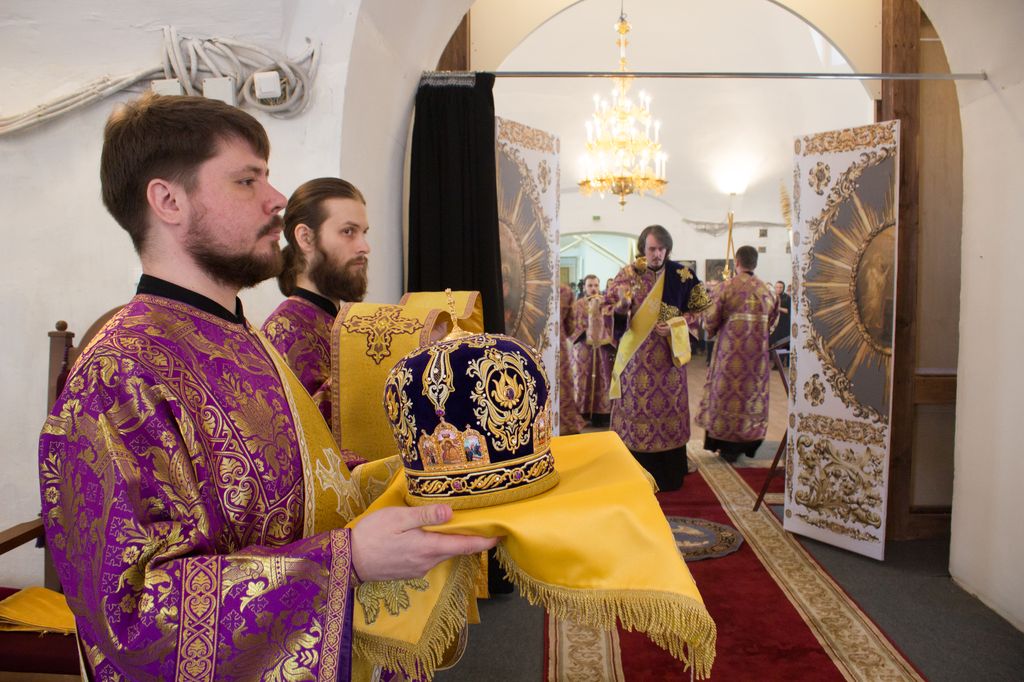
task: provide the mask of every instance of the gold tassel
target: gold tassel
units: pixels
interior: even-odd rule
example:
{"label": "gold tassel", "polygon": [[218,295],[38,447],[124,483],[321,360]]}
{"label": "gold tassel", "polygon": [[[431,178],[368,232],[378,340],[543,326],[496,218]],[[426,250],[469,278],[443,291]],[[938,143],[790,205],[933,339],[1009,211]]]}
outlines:
{"label": "gold tassel", "polygon": [[438,600],[438,604],[425,627],[420,641],[415,644],[390,638],[365,636],[361,633],[354,637],[353,656],[358,659],[369,660],[372,664],[393,671],[402,671],[411,676],[424,677],[430,681],[448,648],[466,623],[468,602],[475,590],[476,575],[479,570],[479,565],[476,555],[456,557],[457,563]]}
{"label": "gold tassel", "polygon": [[575,590],[540,582],[519,569],[501,544],[496,551],[498,561],[520,593],[532,604],[540,604],[556,618],[578,622],[587,626],[610,630],[619,622],[625,630],[643,632],[656,644],[684,663],[685,669],[693,669],[697,679],[708,679],[714,661],[717,633],[715,624],[703,604],[693,599],[672,593],[637,590]]}

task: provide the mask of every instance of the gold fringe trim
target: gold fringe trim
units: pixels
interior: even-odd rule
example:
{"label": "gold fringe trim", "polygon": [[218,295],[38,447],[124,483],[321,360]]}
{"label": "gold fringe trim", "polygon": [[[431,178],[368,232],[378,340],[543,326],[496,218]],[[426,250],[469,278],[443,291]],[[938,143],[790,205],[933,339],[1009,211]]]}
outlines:
{"label": "gold fringe trim", "polygon": [[656,644],[684,663],[685,669],[693,668],[696,679],[708,679],[715,658],[717,633],[716,626],[703,604],[691,598],[667,592],[638,590],[576,590],[540,582],[519,569],[502,544],[496,547],[497,559],[521,594],[532,604],[540,604],[556,618],[578,622],[591,627],[612,630],[618,621],[626,631],[641,631]]}
{"label": "gold fringe trim", "polygon": [[467,622],[467,609],[470,597],[474,596],[476,580],[479,564],[476,555],[456,557],[457,564],[450,575],[426,624],[419,641],[415,643],[384,637],[375,636],[356,630],[353,643],[353,656],[392,671],[405,671],[409,676],[423,677],[430,680],[442,662],[449,647]]}

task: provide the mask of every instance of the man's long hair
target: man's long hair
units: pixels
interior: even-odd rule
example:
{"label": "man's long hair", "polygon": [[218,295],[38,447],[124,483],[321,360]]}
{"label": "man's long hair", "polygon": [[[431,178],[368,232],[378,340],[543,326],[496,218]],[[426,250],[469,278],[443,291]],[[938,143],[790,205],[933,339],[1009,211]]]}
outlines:
{"label": "man's long hair", "polygon": [[322,177],[305,182],[296,189],[288,200],[284,216],[284,234],[287,244],[282,251],[284,258],[284,267],[277,279],[280,290],[285,296],[289,296],[294,292],[298,276],[306,266],[306,259],[297,245],[295,232],[298,225],[303,224],[307,225],[315,235],[315,239],[319,239],[319,231],[327,216],[324,205],[327,200],[332,198],[356,200],[365,205],[366,201],[360,190],[350,183],[342,179],[330,177]]}

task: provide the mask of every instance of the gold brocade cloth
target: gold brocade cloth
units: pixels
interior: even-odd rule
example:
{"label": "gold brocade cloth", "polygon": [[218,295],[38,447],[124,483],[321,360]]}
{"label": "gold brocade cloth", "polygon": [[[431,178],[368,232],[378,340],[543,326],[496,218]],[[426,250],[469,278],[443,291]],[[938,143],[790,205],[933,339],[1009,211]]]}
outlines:
{"label": "gold brocade cloth", "polygon": [[[454,291],[450,293],[454,299],[455,309],[459,325],[463,330],[473,333],[480,333],[484,332],[482,299],[478,291]],[[447,292],[443,291],[435,292],[406,292],[398,304],[411,308],[419,308],[447,310],[449,305]]]}
{"label": "gold brocade cloth", "polygon": [[[685,564],[647,477],[615,433],[606,432],[554,438],[551,445],[561,482],[543,494],[507,504],[457,511],[449,523],[430,529],[442,532],[505,537],[498,547],[498,559],[530,603],[539,603],[556,617],[610,630],[619,621],[625,629],[643,631],[651,640],[694,669],[697,679],[709,676],[715,655],[716,627]],[[405,581],[412,606],[400,616],[380,618],[367,626],[359,592],[374,582],[358,587],[355,613],[356,653],[410,670],[412,665],[430,676],[437,659],[438,627],[448,629],[439,639],[451,638],[453,616],[465,612],[466,596],[471,593],[472,570],[459,564],[444,571],[428,573],[425,581]],[[404,505],[405,481],[401,472],[367,510]],[[436,642],[429,650],[420,644],[422,639]]]}
{"label": "gold brocade cloth", "polygon": [[383,386],[389,371],[406,354],[443,336],[451,327],[451,316],[441,309],[413,306],[390,305],[370,303],[348,303],[341,307],[332,330],[331,338],[332,366],[331,399],[333,407],[331,428],[339,444],[367,460],[376,460],[392,456],[398,451],[383,408]]}

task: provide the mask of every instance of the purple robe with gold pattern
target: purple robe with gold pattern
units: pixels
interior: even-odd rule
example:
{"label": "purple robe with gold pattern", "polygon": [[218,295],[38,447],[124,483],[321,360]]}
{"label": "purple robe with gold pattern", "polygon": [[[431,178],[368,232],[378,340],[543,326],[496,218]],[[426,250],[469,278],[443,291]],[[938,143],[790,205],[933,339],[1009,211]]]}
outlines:
{"label": "purple robe with gold pattern", "polygon": [[330,398],[329,381],[331,370],[331,351],[330,336],[335,317],[316,304],[302,297],[294,295],[284,300],[271,314],[263,324],[262,331],[282,356],[319,407],[330,424]]}
{"label": "purple robe with gold pattern", "polygon": [[[669,338],[660,336],[652,330],[639,347],[621,374],[621,398],[612,401],[611,429],[618,434],[633,453],[656,453],[685,448],[690,436],[690,421],[686,366],[675,367]],[[663,298],[661,318],[702,311],[707,306],[707,297],[702,285],[687,267],[665,260],[666,277],[680,277],[682,283],[671,283],[675,298],[667,301]],[[613,305],[618,302],[621,292],[628,289],[633,292],[630,314],[634,315],[654,287],[660,273],[649,269],[637,274],[630,265],[619,271],[607,292],[606,299]]]}
{"label": "purple robe with gold pattern", "polygon": [[573,306],[573,295],[569,286],[563,284],[560,288],[560,305],[561,323],[559,327],[560,334],[559,365],[559,435],[569,435],[581,433],[585,422],[579,411],[575,396],[572,361],[572,343],[569,337],[569,327],[571,323]]}
{"label": "purple robe with gold pattern", "polygon": [[757,444],[765,437],[768,417],[768,390],[771,366],[768,349],[770,332],[779,316],[779,302],[772,288],[751,273],[739,273],[718,288],[711,308],[705,313],[704,324],[709,335],[716,335],[712,357],[697,420],[698,424],[705,428],[710,439],[739,444]]}
{"label": "purple robe with gold pattern", "polygon": [[104,328],[78,360],[42,431],[39,450],[43,515],[47,541],[96,679],[168,680],[349,679],[351,652],[350,531],[338,529],[303,538],[304,480],[295,424],[276,367],[251,325],[226,320],[169,298],[144,294],[135,296]]}
{"label": "purple robe with gold pattern", "polygon": [[614,359],[613,336],[613,317],[611,306],[606,304],[600,295],[590,299],[579,299],[574,303],[571,323],[574,358],[575,392],[579,411],[585,415],[607,415],[612,411],[609,390]]}

